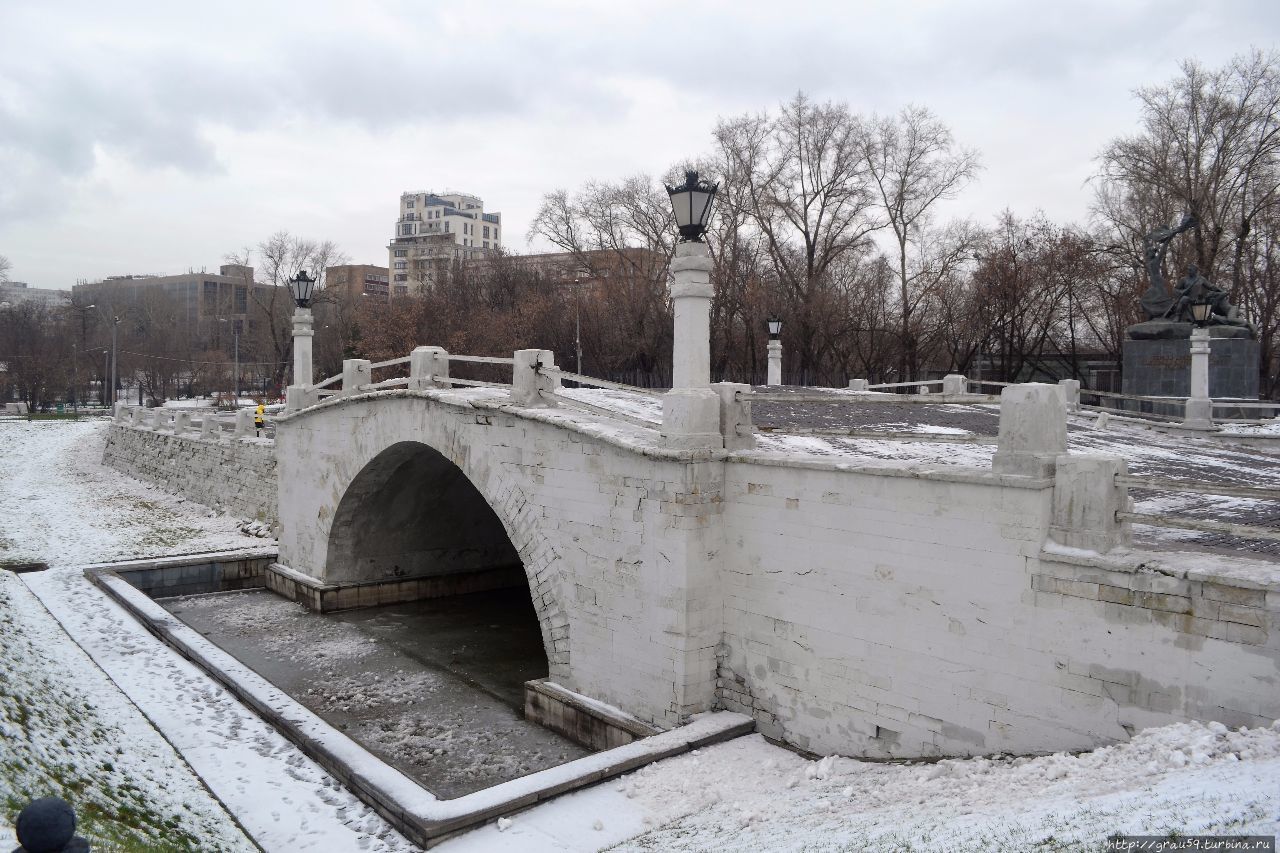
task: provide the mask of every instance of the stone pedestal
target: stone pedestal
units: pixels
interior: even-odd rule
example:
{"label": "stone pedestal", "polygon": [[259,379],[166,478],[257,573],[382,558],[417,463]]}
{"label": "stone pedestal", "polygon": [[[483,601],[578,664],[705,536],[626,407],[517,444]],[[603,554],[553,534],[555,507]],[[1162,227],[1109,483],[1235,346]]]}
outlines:
{"label": "stone pedestal", "polygon": [[1183,425],[1188,428],[1197,429],[1212,429],[1213,406],[1210,397],[1209,365],[1211,348],[1209,330],[1204,328],[1196,328],[1190,336],[1190,393],[1186,404]]}
{"label": "stone pedestal", "polygon": [[[1127,395],[1148,396],[1191,397],[1191,358],[1190,345],[1191,323],[1163,323],[1163,337],[1134,337],[1135,333],[1143,335],[1152,322],[1132,327],[1123,345],[1123,371],[1122,392]],[[1211,346],[1208,367],[1208,395],[1215,399],[1257,399],[1259,388],[1259,343],[1244,329],[1220,326],[1207,328]]]}
{"label": "stone pedestal", "polygon": [[773,339],[768,342],[767,380],[766,384],[770,386],[777,386],[782,385],[782,344],[780,340]]}
{"label": "stone pedestal", "polygon": [[671,289],[674,312],[673,366],[673,388],[710,388],[710,355],[709,312],[712,290],[709,275],[713,265],[706,244],[697,242],[682,242],[677,245],[671,267],[674,280]]}
{"label": "stone pedestal", "polygon": [[1065,405],[1060,389],[1055,385],[1029,383],[1004,387],[1002,391],[997,452],[992,456],[994,473],[1038,477],[1053,477],[1057,458],[1067,452],[1067,438]]}
{"label": "stone pedestal", "polygon": [[542,396],[543,392],[553,394],[560,389],[560,381],[558,377],[549,376],[538,371],[538,367],[555,368],[554,354],[551,350],[531,349],[514,351],[513,385],[511,395],[512,401],[517,405],[529,407],[554,407],[557,403]]}
{"label": "stone pedestal", "polygon": [[313,383],[313,317],[310,309],[297,307],[293,315],[293,382],[286,391],[286,411],[292,412],[313,404],[315,400],[307,396],[306,392]]}

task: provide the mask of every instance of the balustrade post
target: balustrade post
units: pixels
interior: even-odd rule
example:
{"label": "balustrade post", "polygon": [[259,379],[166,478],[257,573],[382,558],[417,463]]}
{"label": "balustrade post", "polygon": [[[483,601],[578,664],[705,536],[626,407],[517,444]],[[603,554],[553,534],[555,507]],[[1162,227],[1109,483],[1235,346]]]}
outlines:
{"label": "balustrade post", "polygon": [[869,380],[865,379],[849,379],[849,390],[857,392],[869,392]]}
{"label": "balustrade post", "polygon": [[779,386],[783,384],[782,375],[782,342],[777,339],[770,339],[767,344],[767,386]]}
{"label": "balustrade post", "polygon": [[994,456],[992,466],[995,473],[1039,477],[1052,477],[1058,457],[1067,451],[1065,407],[1060,388],[1039,382],[1006,386],[1002,391],[997,452]]}
{"label": "balustrade post", "polygon": [[235,436],[237,439],[253,437],[255,433],[254,426],[254,410],[247,408],[237,409],[235,416]]}
{"label": "balustrade post", "polygon": [[942,394],[950,396],[963,395],[968,393],[968,382],[967,377],[961,374],[949,374],[943,377],[943,383]]}
{"label": "balustrade post", "polygon": [[720,430],[720,397],[710,387],[710,346],[709,307],[713,292],[709,274],[713,265],[706,244],[699,242],[680,242],[670,266],[674,281],[671,288],[674,310],[673,389],[663,396],[662,440],[665,445],[677,449],[723,448]]}
{"label": "balustrade post", "polygon": [[349,396],[363,392],[365,386],[371,383],[371,361],[366,359],[348,359],[343,361],[341,396]]}
{"label": "balustrade post", "polygon": [[533,349],[525,349],[514,352],[512,400],[516,405],[531,407],[556,407],[556,403],[541,396],[541,392],[554,393],[561,388],[561,379],[539,372],[538,367],[555,368],[554,354],[551,350]]}
{"label": "balustrade post", "polygon": [[1131,525],[1117,520],[1116,513],[1132,511],[1132,502],[1127,488],[1117,483],[1117,477],[1127,474],[1127,462],[1122,457],[1098,455],[1063,454],[1057,457],[1056,464],[1050,538],[1061,545],[1104,553],[1119,547],[1128,547],[1131,543]]}
{"label": "balustrade post", "polygon": [[220,427],[216,417],[216,413],[209,413],[202,417],[200,434],[202,438],[217,440],[220,436]]}
{"label": "balustrade post", "polygon": [[189,431],[190,427],[190,413],[183,411],[179,411],[174,414],[172,426],[174,435],[180,435]]}
{"label": "balustrade post", "polygon": [[1079,380],[1073,379],[1061,379],[1058,384],[1063,395],[1066,411],[1070,413],[1075,413],[1079,411],[1080,397],[1080,384]]}
{"label": "balustrade post", "polygon": [[750,399],[752,391],[751,386],[742,383],[720,382],[712,384],[712,389],[718,394],[720,401],[720,431],[725,449],[731,451],[753,449],[756,445]]}
{"label": "balustrade post", "polygon": [[433,388],[450,388],[448,353],[443,348],[434,346],[418,346],[410,354],[410,371],[408,389],[413,390],[425,390]]}

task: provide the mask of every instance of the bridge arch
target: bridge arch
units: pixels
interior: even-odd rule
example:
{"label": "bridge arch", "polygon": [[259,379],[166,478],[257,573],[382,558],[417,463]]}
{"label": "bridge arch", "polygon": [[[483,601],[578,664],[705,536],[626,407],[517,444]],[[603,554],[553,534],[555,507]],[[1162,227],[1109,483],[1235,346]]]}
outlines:
{"label": "bridge arch", "polygon": [[[475,393],[402,392],[349,395],[291,414],[277,422],[280,574],[333,590],[363,590],[365,581],[397,582],[446,557],[463,570],[508,559],[498,527],[519,559],[538,621],[550,676],[556,683],[662,725],[673,725],[713,705],[721,622],[712,597],[718,583],[712,558],[719,548],[719,492],[693,478],[693,472],[716,465],[644,452],[618,442],[607,429],[598,436],[556,413],[507,407]],[[386,586],[368,589],[375,600]]]}
{"label": "bridge arch", "polygon": [[[460,467],[437,449],[419,440],[402,440],[378,452],[351,478],[333,513],[325,555],[326,580],[334,584],[427,578],[458,581],[458,593],[527,585],[537,615],[548,663],[554,674],[556,661],[567,667],[567,620],[542,573],[526,572],[526,567],[546,559],[547,547],[533,527],[504,521],[502,507],[495,507]],[[556,638],[562,639],[558,655]]]}

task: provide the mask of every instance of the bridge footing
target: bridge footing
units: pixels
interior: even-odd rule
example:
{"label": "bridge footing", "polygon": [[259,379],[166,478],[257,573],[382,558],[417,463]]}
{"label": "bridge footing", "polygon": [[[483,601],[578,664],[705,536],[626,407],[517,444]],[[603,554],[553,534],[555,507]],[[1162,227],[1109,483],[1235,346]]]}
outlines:
{"label": "bridge footing", "polygon": [[657,734],[661,731],[612,706],[597,702],[546,680],[532,680],[525,683],[525,718],[590,749],[597,750],[609,749]]}
{"label": "bridge footing", "polygon": [[498,567],[471,572],[399,578],[356,583],[325,583],[278,563],[272,563],[265,572],[265,585],[278,595],[300,603],[311,610],[322,613],[373,607],[419,600],[523,586],[527,584],[523,570],[519,565]]}

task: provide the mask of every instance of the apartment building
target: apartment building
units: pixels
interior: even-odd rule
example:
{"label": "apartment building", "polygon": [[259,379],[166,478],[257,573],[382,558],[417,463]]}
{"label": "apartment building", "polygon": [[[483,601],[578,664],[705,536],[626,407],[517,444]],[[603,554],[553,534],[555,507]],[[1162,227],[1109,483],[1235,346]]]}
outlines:
{"label": "apartment building", "polygon": [[412,285],[428,285],[443,278],[453,261],[465,261],[490,255],[501,247],[501,213],[485,212],[482,199],[466,193],[418,191],[403,193],[400,198],[399,215],[388,251],[392,295],[408,294]]}
{"label": "apartment building", "polygon": [[367,264],[350,264],[326,267],[325,288],[346,297],[358,298],[362,296],[377,297],[385,300],[392,294],[388,268]]}

